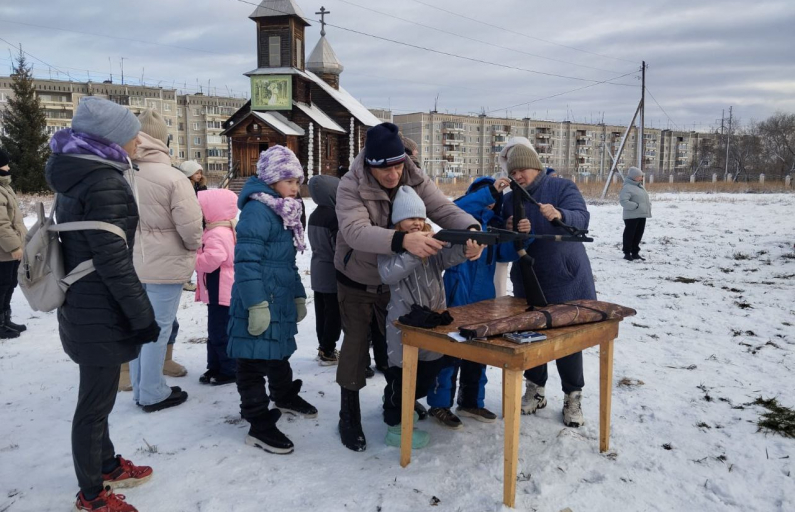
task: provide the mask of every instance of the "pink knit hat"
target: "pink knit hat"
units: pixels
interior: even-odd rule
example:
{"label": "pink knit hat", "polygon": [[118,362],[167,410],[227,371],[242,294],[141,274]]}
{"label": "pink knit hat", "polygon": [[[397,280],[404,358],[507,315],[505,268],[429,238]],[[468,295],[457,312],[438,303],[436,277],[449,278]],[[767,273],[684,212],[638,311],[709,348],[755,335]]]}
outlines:
{"label": "pink knit hat", "polygon": [[280,145],[275,145],[262,152],[257,163],[257,175],[259,179],[269,185],[273,184],[279,181],[290,179],[299,179],[299,183],[303,183],[304,177],[303,169],[300,162],[294,153],[289,149]]}

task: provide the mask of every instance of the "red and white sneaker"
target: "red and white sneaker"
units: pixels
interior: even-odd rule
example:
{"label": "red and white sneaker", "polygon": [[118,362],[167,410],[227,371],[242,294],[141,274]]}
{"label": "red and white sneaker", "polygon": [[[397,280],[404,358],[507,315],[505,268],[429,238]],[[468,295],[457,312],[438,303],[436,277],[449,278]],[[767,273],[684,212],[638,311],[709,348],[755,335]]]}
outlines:
{"label": "red and white sneaker", "polygon": [[153,471],[151,467],[145,466],[137,466],[128,460],[118,455],[119,466],[114,470],[107,474],[103,474],[103,485],[112,487],[113,489],[134,487],[146,482],[151,478]]}
{"label": "red and white sneaker", "polygon": [[90,511],[99,512],[138,512],[136,508],[125,502],[125,496],[120,494],[115,494],[109,486],[106,486],[100,494],[94,499],[90,501],[85,499],[82,492],[78,493],[76,502],[74,508],[74,512]]}

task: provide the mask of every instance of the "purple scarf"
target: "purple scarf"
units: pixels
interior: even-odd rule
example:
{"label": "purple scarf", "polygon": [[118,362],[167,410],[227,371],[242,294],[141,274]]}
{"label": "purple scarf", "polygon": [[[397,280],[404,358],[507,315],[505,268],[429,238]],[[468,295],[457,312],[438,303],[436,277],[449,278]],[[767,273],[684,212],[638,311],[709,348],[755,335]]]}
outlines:
{"label": "purple scarf", "polygon": [[283,221],[285,229],[291,229],[293,232],[293,241],[295,246],[299,251],[303,252],[306,248],[304,241],[304,231],[301,223],[302,203],[301,199],[287,198],[278,198],[266,193],[259,192],[250,195],[251,198],[263,203],[271,208]]}
{"label": "purple scarf", "polygon": [[126,163],[128,158],[126,151],[119,145],[104,138],[86,133],[76,132],[72,128],[67,128],[56,132],[52,137],[50,141],[50,148],[53,153],[93,155],[109,160],[119,162]]}

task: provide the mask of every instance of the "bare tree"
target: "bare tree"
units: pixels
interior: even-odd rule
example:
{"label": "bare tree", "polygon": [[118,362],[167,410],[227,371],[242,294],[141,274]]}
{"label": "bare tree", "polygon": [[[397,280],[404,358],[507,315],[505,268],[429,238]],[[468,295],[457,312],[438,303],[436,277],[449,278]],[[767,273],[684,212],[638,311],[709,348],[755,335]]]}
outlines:
{"label": "bare tree", "polygon": [[758,125],[764,148],[771,161],[771,171],[778,170],[778,176],[781,180],[785,175],[795,173],[795,114],[790,114],[778,112]]}

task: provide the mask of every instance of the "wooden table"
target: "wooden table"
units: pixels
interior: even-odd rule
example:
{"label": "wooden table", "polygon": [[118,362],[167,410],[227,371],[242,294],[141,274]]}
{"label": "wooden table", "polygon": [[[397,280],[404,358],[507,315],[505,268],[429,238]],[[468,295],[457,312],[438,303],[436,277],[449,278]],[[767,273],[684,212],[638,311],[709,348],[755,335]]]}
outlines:
{"label": "wooden table", "polygon": [[513,508],[515,499],[523,371],[597,345],[600,347],[600,452],[609,450],[613,354],[613,343],[618,334],[618,320],[610,320],[598,323],[544,330],[547,340],[523,345],[516,344],[499,337],[478,341],[457,342],[450,339],[446,333],[457,331],[459,326],[519,314],[527,309],[525,300],[511,297],[502,298],[449,309],[455,320],[452,324],[432,329],[426,329],[397,324],[402,331],[403,353],[402,409],[401,426],[401,466],[406,467],[410,462],[418,350],[422,349],[501,368],[503,372],[502,407],[504,422],[504,504]]}

